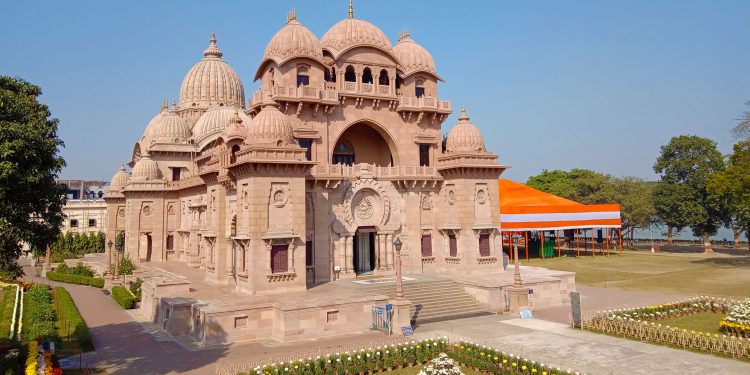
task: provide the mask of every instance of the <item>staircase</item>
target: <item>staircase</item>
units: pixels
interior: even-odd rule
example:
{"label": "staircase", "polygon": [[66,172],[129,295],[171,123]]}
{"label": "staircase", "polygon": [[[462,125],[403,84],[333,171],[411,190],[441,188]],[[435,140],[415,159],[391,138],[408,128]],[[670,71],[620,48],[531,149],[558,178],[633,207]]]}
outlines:
{"label": "staircase", "polygon": [[[456,319],[489,314],[486,306],[480,303],[472,296],[465,292],[464,288],[454,281],[446,280],[437,280],[408,283],[404,283],[405,297],[413,303],[410,313],[412,326],[424,323]],[[368,292],[387,295],[391,298],[395,298],[395,284],[389,283],[369,287]]]}

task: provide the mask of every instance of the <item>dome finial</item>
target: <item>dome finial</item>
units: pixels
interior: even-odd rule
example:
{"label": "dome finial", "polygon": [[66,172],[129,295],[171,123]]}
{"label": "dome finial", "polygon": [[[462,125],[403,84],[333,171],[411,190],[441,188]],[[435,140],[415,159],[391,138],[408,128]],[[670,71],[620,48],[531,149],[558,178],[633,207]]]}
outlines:
{"label": "dome finial", "polygon": [[172,104],[172,110],[175,111],[178,109],[177,103],[175,99],[173,99]]}
{"label": "dome finial", "polygon": [[168,103],[167,99],[164,99],[161,105],[160,110],[162,112],[166,111],[168,108]]}
{"label": "dome finial", "polygon": [[287,22],[285,23],[289,24],[296,20],[297,19],[296,14],[296,9],[292,8],[289,12],[287,18]]}
{"label": "dome finial", "polygon": [[469,117],[466,112],[465,107],[462,106],[461,111],[461,113],[458,119],[460,121],[468,121],[469,119]]}
{"label": "dome finial", "polygon": [[410,33],[408,29],[409,28],[404,28],[399,32],[398,36],[398,40],[399,42],[406,39],[410,38]]}
{"label": "dome finial", "polygon": [[223,52],[217,47],[217,43],[215,34],[213,31],[211,34],[209,47],[202,53],[206,57],[213,57],[220,58],[223,56]]}
{"label": "dome finial", "polygon": [[235,109],[233,117],[230,120],[230,124],[234,124],[241,125],[242,123],[242,119],[240,118],[239,113],[237,109]]}
{"label": "dome finial", "polygon": [[353,7],[352,0],[349,0],[348,14],[348,18],[350,19],[354,18],[353,15]]}

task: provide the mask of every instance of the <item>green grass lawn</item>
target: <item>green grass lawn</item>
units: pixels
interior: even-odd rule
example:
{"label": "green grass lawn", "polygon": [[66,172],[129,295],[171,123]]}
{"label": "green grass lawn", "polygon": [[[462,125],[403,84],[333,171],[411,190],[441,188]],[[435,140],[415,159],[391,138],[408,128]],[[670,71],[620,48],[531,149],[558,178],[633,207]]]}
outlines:
{"label": "green grass lawn", "polygon": [[699,332],[712,333],[720,333],[719,328],[719,322],[724,316],[724,315],[711,312],[706,312],[702,313],[694,314],[688,316],[676,317],[660,320],[657,322],[663,325],[668,325],[672,327],[677,327],[682,329],[693,330]]}
{"label": "green grass lawn", "polygon": [[585,285],[671,294],[727,296],[738,298],[750,297],[750,256],[730,256],[711,254],[667,254],[663,253],[651,254],[625,253],[622,255],[573,257],[521,260],[521,264],[559,270],[576,272],[576,282]]}

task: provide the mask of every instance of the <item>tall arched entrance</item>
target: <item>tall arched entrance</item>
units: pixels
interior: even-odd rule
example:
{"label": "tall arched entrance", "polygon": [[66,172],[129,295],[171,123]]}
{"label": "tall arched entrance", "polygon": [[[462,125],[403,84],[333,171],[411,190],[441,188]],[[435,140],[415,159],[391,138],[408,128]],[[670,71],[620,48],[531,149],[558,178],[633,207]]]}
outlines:
{"label": "tall arched entrance", "polygon": [[398,162],[398,154],[395,144],[387,132],[378,126],[364,121],[358,122],[350,126],[340,135],[335,144],[331,156],[331,163],[348,165],[365,163],[383,167],[396,165]]}

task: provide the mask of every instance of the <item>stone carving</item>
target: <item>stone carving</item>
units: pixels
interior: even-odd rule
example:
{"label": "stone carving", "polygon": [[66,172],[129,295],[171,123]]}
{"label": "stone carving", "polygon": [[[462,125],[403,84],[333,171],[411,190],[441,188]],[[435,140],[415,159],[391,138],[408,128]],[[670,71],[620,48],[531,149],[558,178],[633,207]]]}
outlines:
{"label": "stone carving", "polygon": [[279,207],[284,205],[285,204],[286,196],[285,192],[283,190],[279,189],[274,192],[273,197],[273,201],[275,205],[279,206]]}
{"label": "stone carving", "polygon": [[142,208],[142,213],[147,216],[151,214],[151,206],[147,205]]}
{"label": "stone carving", "polygon": [[421,206],[422,210],[431,210],[432,208],[432,203],[430,198],[428,195],[424,195],[422,198]]}
{"label": "stone carving", "polygon": [[481,189],[477,191],[476,199],[479,204],[484,204],[486,201],[487,195],[485,190],[483,189]]}
{"label": "stone carving", "polygon": [[169,204],[168,207],[167,211],[168,215],[175,215],[175,213],[174,204]]}
{"label": "stone carving", "polygon": [[355,204],[355,208],[356,214],[359,219],[368,219],[373,216],[374,208],[372,201],[371,203],[371,198],[367,195],[363,195]]}
{"label": "stone carving", "polygon": [[381,183],[368,177],[354,181],[341,184],[340,199],[334,199],[339,202],[332,205],[332,210],[337,220],[344,227],[337,229],[334,225],[334,230],[339,233],[343,231],[350,233],[360,226],[376,226],[381,229],[396,230],[400,225],[398,218],[398,202],[391,199],[392,196],[397,196],[398,194],[390,183]]}
{"label": "stone carving", "polygon": [[455,192],[452,190],[451,189],[448,193],[448,203],[451,205],[455,204],[456,198]]}

